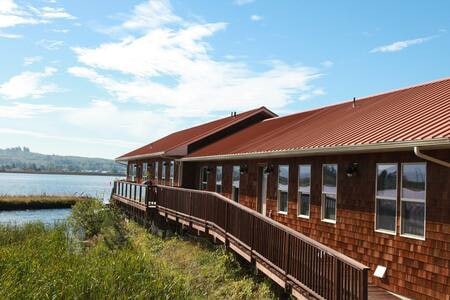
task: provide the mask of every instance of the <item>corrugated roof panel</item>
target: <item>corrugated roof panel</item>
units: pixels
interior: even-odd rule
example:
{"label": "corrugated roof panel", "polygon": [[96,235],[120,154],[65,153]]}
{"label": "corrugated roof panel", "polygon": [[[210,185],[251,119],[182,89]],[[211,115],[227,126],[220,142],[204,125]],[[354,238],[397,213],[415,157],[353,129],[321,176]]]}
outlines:
{"label": "corrugated roof panel", "polygon": [[259,113],[264,113],[268,115],[274,116],[274,114],[264,107],[261,107],[256,109],[250,110],[236,115],[223,118],[183,130],[173,133],[158,140],[123,155],[117,159],[120,159],[163,152],[180,146],[189,144],[222,129],[244,120]]}
{"label": "corrugated roof panel", "polygon": [[286,116],[268,119],[205,147],[189,155],[189,157],[277,151],[292,149],[313,149],[317,148],[372,144],[387,142],[413,141],[427,139],[450,138],[450,78],[433,82],[367,97],[356,101],[356,108],[352,106],[352,101]]}

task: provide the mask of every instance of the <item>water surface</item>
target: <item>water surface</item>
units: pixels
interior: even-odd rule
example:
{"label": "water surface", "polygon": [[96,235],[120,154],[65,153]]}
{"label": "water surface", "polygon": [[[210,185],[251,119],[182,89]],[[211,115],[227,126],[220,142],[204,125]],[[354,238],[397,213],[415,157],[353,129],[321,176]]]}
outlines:
{"label": "water surface", "polygon": [[69,208],[65,209],[51,209],[29,210],[7,211],[0,211],[0,224],[16,224],[18,225],[27,223],[40,221],[46,224],[53,224],[56,222],[64,220],[70,215],[72,209]]}

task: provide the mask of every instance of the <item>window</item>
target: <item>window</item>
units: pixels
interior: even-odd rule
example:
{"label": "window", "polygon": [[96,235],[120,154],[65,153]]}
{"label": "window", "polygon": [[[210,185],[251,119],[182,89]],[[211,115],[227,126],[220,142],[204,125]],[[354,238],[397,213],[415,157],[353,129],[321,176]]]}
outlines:
{"label": "window", "polygon": [[162,163],[162,170],[161,178],[164,182],[166,178],[166,163],[164,160]]}
{"label": "window", "polygon": [[375,209],[376,213],[375,226],[376,230],[389,232],[395,234],[396,230],[397,200],[397,164],[377,164],[376,169],[376,192]]}
{"label": "window", "polygon": [[233,166],[232,181],[232,200],[239,202],[239,194],[240,176],[240,166]]}
{"label": "window", "polygon": [[129,167],[129,175],[131,179],[131,181],[134,181],[136,177],[137,169],[137,165],[135,164],[130,164]]}
{"label": "window", "polygon": [[217,166],[216,169],[216,192],[218,193],[222,193],[222,166]]}
{"label": "window", "polygon": [[200,179],[200,190],[207,190],[208,188],[208,168],[209,167],[205,166],[201,168]]}
{"label": "window", "polygon": [[143,163],[142,172],[142,179],[146,180],[147,178],[148,180],[148,163],[146,162]]}
{"label": "window", "polygon": [[422,238],[425,238],[425,213],[426,191],[426,163],[406,163],[402,164],[401,185],[401,234],[404,235]]}
{"label": "window", "polygon": [[174,160],[170,161],[170,168],[169,172],[170,184],[172,187],[174,184],[174,161],[172,161]]}
{"label": "window", "polygon": [[311,178],[311,165],[299,165],[298,184],[298,216],[305,217],[309,218],[310,214],[310,200]]}
{"label": "window", "polygon": [[336,222],[336,213],[337,191],[337,174],[338,168],[336,164],[324,164],[322,168],[322,221]]}
{"label": "window", "polygon": [[283,213],[287,213],[288,211],[288,195],[289,173],[289,166],[287,165],[280,165],[278,169],[278,191],[277,195],[278,203],[278,212]]}
{"label": "window", "polygon": [[155,179],[158,180],[159,174],[159,162],[157,161],[155,161],[155,168],[154,172],[155,176]]}

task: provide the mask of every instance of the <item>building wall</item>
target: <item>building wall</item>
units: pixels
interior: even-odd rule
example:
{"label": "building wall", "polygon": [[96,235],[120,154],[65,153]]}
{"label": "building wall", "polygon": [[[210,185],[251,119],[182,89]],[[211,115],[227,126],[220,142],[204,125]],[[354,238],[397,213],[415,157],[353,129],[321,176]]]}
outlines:
{"label": "building wall", "polygon": [[[130,161],[129,160],[128,165],[133,164],[137,164],[139,170],[142,170],[143,163],[148,162],[148,178],[153,184],[170,185],[170,162],[173,160],[174,162],[174,186],[178,186],[179,181],[180,167],[180,162],[174,159],[158,158],[150,159]],[[166,164],[166,173],[165,180],[162,180],[162,165],[164,161]],[[138,173],[135,181],[139,183],[143,181],[142,178],[142,171],[138,171]],[[155,163],[158,162],[158,179],[155,179]],[[129,180],[130,178],[128,175],[127,177]]]}
{"label": "building wall", "polygon": [[[223,165],[223,195],[230,197],[231,191],[232,165],[248,165],[248,173],[241,175],[240,186],[240,203],[256,210],[257,176],[257,163],[266,163],[274,166],[274,171],[268,175],[267,216],[290,227],[365,264],[370,267],[369,282],[408,297],[419,298],[449,299],[450,289],[450,173],[448,168],[427,161],[426,210],[426,229],[425,240],[421,240],[400,236],[400,199],[397,204],[397,232],[395,236],[383,233],[375,232],[375,195],[376,163],[424,162],[411,152],[381,153],[260,160],[250,160],[195,163],[184,163],[184,178],[189,178],[185,187],[198,188],[199,176],[201,166],[207,166],[212,169],[208,179],[208,190],[215,191],[215,165]],[[326,163],[338,163],[337,224],[332,224],[321,221],[321,204],[322,166]],[[311,164],[311,210],[309,219],[297,217],[297,196],[298,164]],[[279,164],[289,164],[289,190],[288,215],[277,213],[277,188],[278,168]],[[358,174],[347,178],[344,169],[353,162],[359,163]],[[387,275],[383,280],[372,276],[377,265],[387,266]],[[426,153],[447,160],[450,156],[450,150],[437,150]],[[398,194],[400,194],[400,184],[398,183]]]}

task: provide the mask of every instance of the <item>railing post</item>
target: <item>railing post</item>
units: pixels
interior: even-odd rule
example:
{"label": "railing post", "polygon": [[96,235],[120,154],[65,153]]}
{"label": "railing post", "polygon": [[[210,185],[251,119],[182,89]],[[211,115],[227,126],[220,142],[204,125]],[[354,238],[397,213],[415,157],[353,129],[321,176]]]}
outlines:
{"label": "railing post", "polygon": [[360,299],[365,300],[369,299],[368,298],[368,269],[363,269],[360,273],[362,278],[360,278],[360,296],[359,294]]}
{"label": "railing post", "polygon": [[341,263],[335,256],[334,259],[335,263],[334,274],[334,299],[336,300],[341,299],[341,295],[340,294],[341,292],[340,287],[341,269]]}

